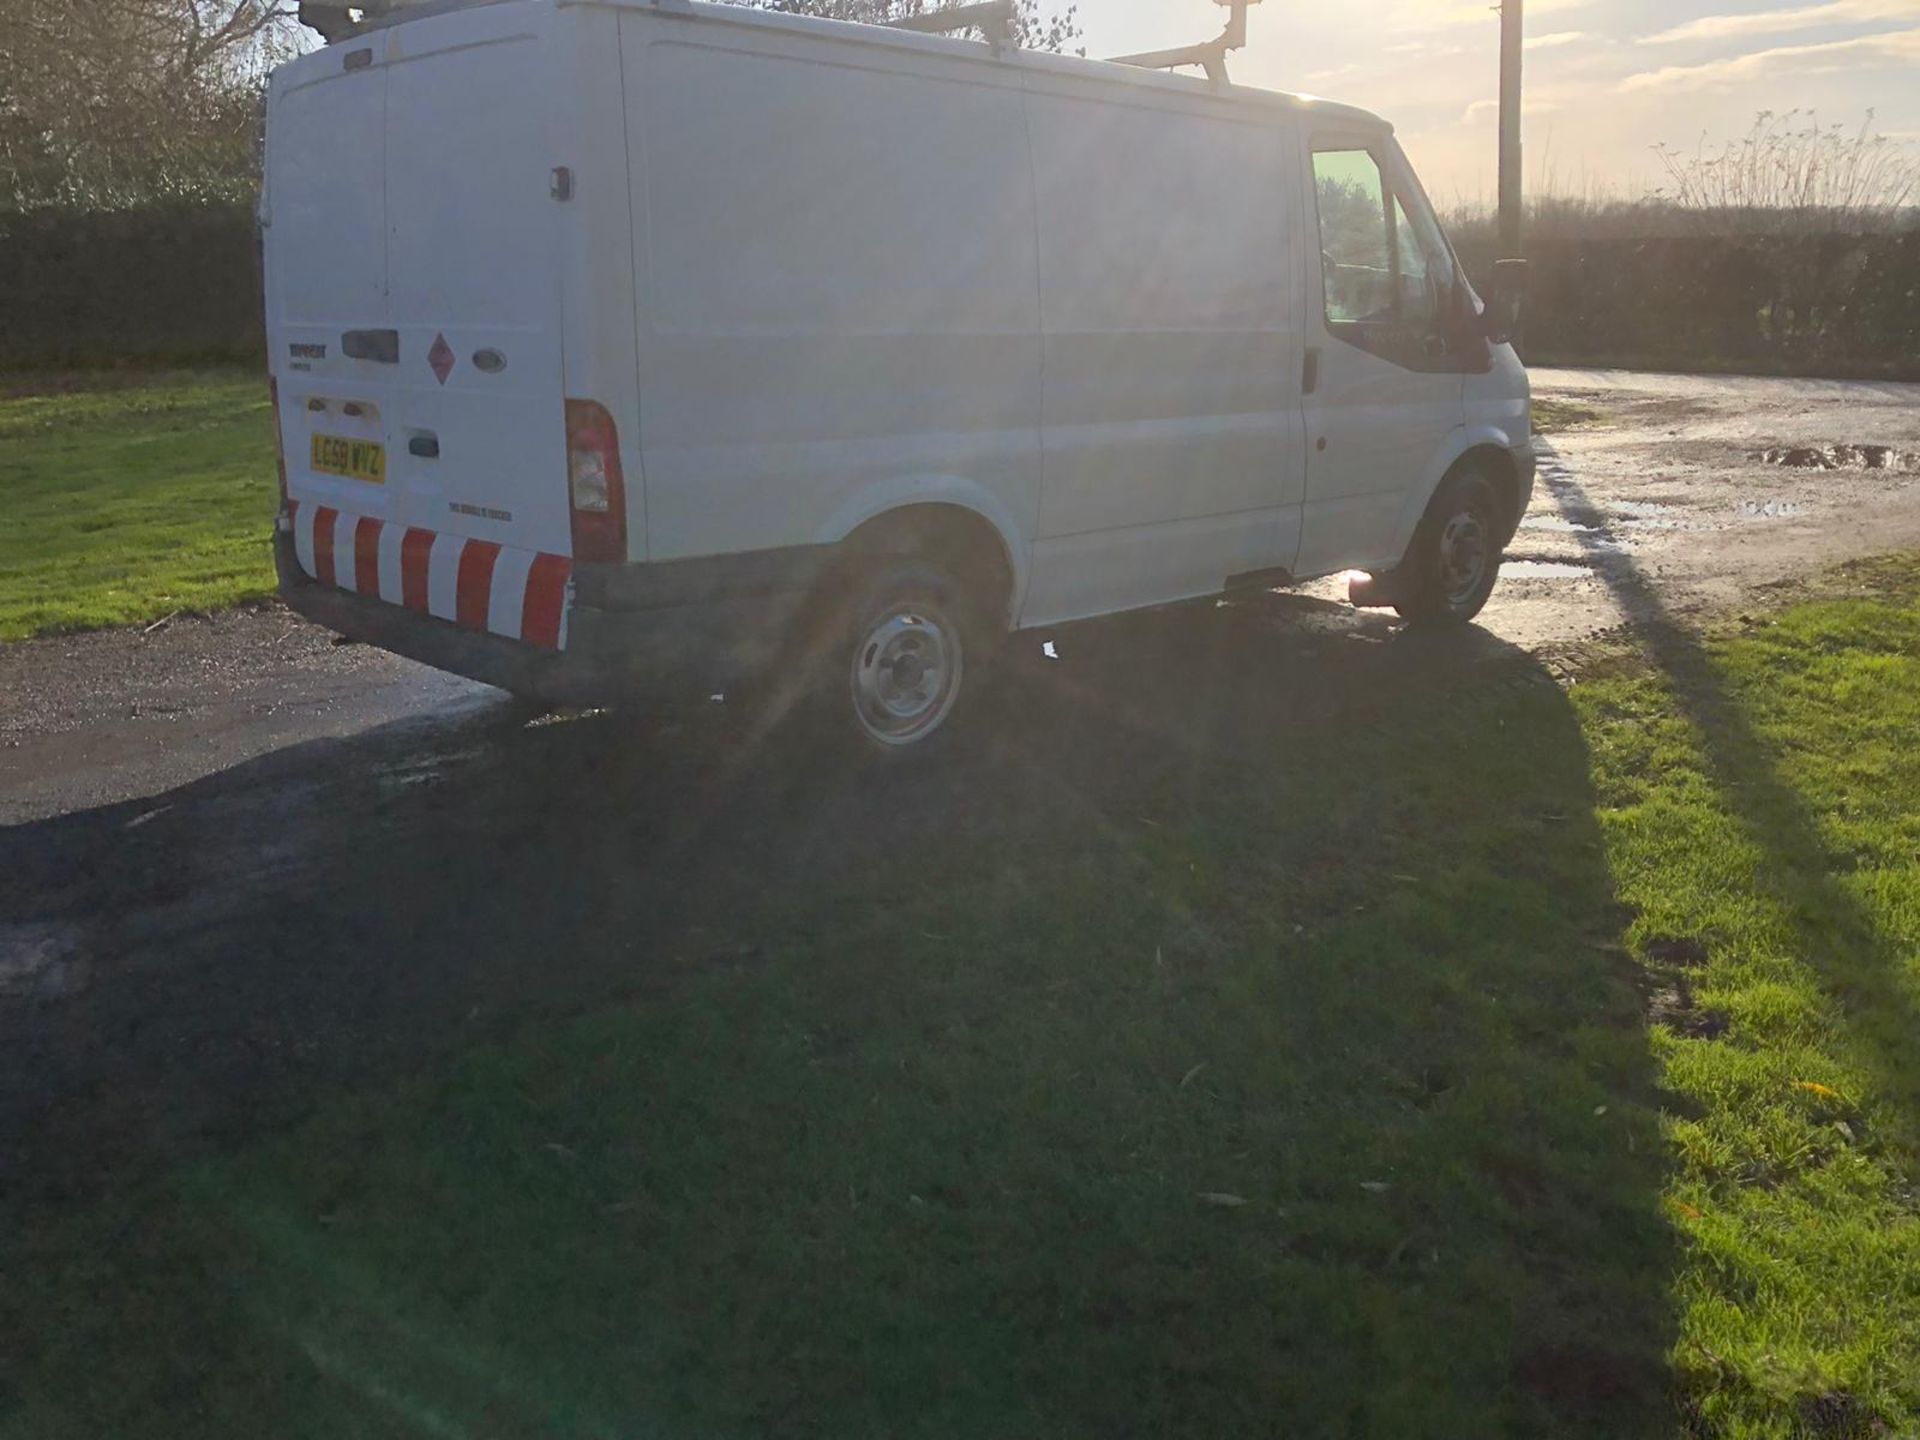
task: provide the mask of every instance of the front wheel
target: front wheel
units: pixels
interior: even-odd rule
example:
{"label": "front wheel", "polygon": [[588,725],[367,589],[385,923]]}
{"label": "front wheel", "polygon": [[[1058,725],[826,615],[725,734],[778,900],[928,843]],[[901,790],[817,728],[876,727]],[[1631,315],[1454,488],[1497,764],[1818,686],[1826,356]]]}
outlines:
{"label": "front wheel", "polygon": [[1394,609],[1414,626],[1462,625],[1472,620],[1485,605],[1497,581],[1501,555],[1502,509],[1492,482],[1476,471],[1464,470],[1445,481],[1435,495],[1398,573]]}

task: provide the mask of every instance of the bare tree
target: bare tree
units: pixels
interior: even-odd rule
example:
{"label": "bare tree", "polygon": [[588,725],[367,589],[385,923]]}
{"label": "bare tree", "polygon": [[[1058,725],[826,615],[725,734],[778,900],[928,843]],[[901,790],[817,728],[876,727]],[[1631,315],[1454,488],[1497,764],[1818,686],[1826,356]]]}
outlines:
{"label": "bare tree", "polygon": [[103,206],[243,190],[250,184],[260,81],[273,62],[296,46],[287,0],[91,0],[84,4],[49,4],[42,0],[0,0],[0,205],[23,208],[47,204]]}
{"label": "bare tree", "polygon": [[[0,0],[0,210],[41,206],[114,207],[171,199],[240,198],[256,184],[260,91],[267,70],[301,46],[296,0]],[[743,0],[765,8],[881,23],[938,8],[937,0]],[[1060,51],[1079,36],[1075,6],[1043,14],[1040,0],[1020,0],[1016,23],[1023,46]]]}

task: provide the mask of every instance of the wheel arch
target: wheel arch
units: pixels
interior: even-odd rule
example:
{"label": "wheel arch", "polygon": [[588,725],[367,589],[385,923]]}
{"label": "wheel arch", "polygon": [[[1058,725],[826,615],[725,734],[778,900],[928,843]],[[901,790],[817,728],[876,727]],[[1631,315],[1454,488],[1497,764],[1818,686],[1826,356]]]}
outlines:
{"label": "wheel arch", "polygon": [[1501,497],[1504,514],[1502,546],[1511,541],[1521,519],[1522,478],[1506,435],[1492,426],[1469,426],[1453,430],[1428,467],[1426,482],[1414,491],[1401,515],[1396,545],[1392,553],[1403,557],[1413,542],[1421,521],[1439,488],[1461,470],[1472,465],[1483,465]]}
{"label": "wheel arch", "polygon": [[999,592],[997,609],[1003,624],[1009,629],[1019,610],[1027,579],[1027,557],[1017,524],[1000,498],[976,483],[955,477],[910,477],[860,492],[840,507],[820,530],[819,541],[837,546],[849,562],[876,553],[918,554],[948,560],[969,583],[985,582]]}

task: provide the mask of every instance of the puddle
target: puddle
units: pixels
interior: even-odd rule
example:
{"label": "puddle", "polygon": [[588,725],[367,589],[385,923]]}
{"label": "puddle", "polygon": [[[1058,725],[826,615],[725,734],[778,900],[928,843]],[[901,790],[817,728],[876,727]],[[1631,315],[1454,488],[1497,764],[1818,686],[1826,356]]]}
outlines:
{"label": "puddle", "polygon": [[1654,520],[1671,517],[1676,513],[1674,507],[1663,503],[1647,501],[1616,500],[1608,502],[1608,509],[1621,516],[1633,519]]}
{"label": "puddle", "polygon": [[1597,534],[1603,531],[1602,525],[1575,522],[1560,516],[1528,516],[1520,523],[1522,529],[1574,534]]}
{"label": "puddle", "polygon": [[24,924],[0,927],[0,996],[60,999],[85,987],[89,965],[78,952],[77,933],[69,926]]}
{"label": "puddle", "polygon": [[1703,528],[1698,522],[1683,515],[1673,506],[1658,502],[1644,501],[1616,500],[1607,502],[1607,508],[1615,518],[1615,523],[1622,528],[1632,530],[1689,530]]}
{"label": "puddle", "polygon": [[1862,468],[1872,470],[1920,470],[1920,454],[1900,451],[1891,446],[1875,444],[1836,444],[1825,446],[1793,446],[1771,447],[1761,452],[1760,457],[1764,462],[1789,468],[1823,470],[1846,468]]}
{"label": "puddle", "polygon": [[377,766],[373,772],[376,785],[384,792],[403,792],[417,787],[437,784],[444,780],[447,771],[487,753],[482,747],[468,746],[406,759]]}
{"label": "puddle", "polygon": [[1501,578],[1506,579],[1575,579],[1589,577],[1593,571],[1588,567],[1577,563],[1567,562],[1531,560],[1507,560],[1501,567]]}

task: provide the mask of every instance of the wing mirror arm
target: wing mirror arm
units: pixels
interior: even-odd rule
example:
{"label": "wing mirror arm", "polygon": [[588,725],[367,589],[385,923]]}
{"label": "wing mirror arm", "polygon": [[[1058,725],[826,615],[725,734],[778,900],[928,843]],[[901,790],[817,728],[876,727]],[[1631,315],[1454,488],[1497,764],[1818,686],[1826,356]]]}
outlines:
{"label": "wing mirror arm", "polygon": [[1528,282],[1528,261],[1518,258],[1507,258],[1495,261],[1491,288],[1481,320],[1484,335],[1495,345],[1512,342],[1520,328]]}

